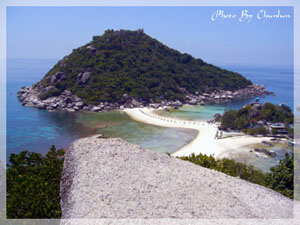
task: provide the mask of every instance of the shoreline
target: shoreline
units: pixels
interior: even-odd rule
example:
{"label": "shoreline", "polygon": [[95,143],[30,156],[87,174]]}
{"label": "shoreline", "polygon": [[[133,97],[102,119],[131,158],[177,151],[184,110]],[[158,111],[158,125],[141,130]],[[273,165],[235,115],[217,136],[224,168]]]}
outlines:
{"label": "shoreline", "polygon": [[133,119],[140,122],[163,127],[180,128],[193,129],[198,131],[197,136],[189,143],[170,155],[177,157],[184,156],[188,156],[194,153],[197,155],[201,153],[208,155],[212,155],[217,158],[221,157],[227,153],[231,151],[236,151],[240,149],[244,149],[248,146],[261,143],[263,141],[270,141],[271,137],[254,137],[249,135],[239,136],[232,137],[223,139],[216,139],[216,134],[218,130],[217,125],[208,123],[205,121],[193,121],[171,118],[155,114],[154,111],[156,109],[142,108],[136,108],[132,109],[124,109],[123,111],[129,116]]}
{"label": "shoreline", "polygon": [[219,104],[240,99],[247,99],[250,97],[259,97],[274,94],[271,92],[266,91],[264,86],[257,84],[253,84],[241,89],[233,91],[220,90],[209,93],[198,93],[193,94],[189,93],[185,93],[185,100],[176,100],[161,99],[161,101],[157,102],[153,99],[144,100],[140,98],[130,96],[124,93],[122,98],[115,102],[100,102],[93,104],[86,103],[85,100],[75,95],[70,90],[65,90],[58,95],[54,94],[47,96],[49,92],[56,90],[53,86],[44,87],[39,83],[38,83],[29,87],[21,87],[17,93],[20,102],[22,102],[23,106],[39,108],[40,109],[45,109],[49,111],[57,110],[74,112],[77,111],[91,111],[95,112],[116,110],[130,108],[150,107],[157,109],[161,107],[174,107],[175,109],[181,107],[185,104],[193,105]]}

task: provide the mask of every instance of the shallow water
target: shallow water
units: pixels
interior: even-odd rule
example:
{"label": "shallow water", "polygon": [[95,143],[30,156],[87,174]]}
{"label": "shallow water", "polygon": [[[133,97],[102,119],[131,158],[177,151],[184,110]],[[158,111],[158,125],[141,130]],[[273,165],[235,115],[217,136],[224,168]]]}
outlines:
{"label": "shallow water", "polygon": [[34,151],[45,154],[53,144],[58,148],[66,148],[75,140],[82,137],[86,137],[95,134],[100,133],[107,137],[119,137],[127,141],[158,152],[165,153],[167,152],[172,153],[179,149],[191,141],[196,136],[197,132],[192,130],[164,128],[140,123],[133,120],[124,113],[120,112],[101,112],[97,113],[67,112],[53,111],[55,112],[49,112],[45,110],[41,110],[31,107],[23,107],[17,98],[16,92],[22,86],[29,85],[29,83],[16,82],[18,83],[8,83],[8,92],[7,99],[8,103],[7,108],[7,159],[11,153],[18,153],[24,150]]}
{"label": "shallow water", "polygon": [[[53,143],[57,148],[67,148],[71,142],[81,137],[85,137],[97,133],[101,133],[105,137],[120,137],[129,142],[134,143],[151,150],[163,153],[167,152],[171,153],[179,149],[192,140],[196,136],[196,131],[184,129],[164,128],[140,123],[132,120],[126,114],[119,112],[86,113],[54,112],[50,112],[29,107],[23,107],[17,98],[16,93],[21,86],[28,86],[40,80],[44,75],[54,64],[58,60],[8,60],[7,70],[7,158],[10,153],[17,153],[25,149],[45,154]],[[276,103],[284,102],[293,107],[293,84],[292,80],[293,76],[292,70],[286,69],[233,68],[229,68],[241,73],[247,77],[252,79],[255,83],[265,84],[268,90],[276,92],[276,96],[269,96],[260,99],[262,102],[269,101]],[[175,117],[192,120],[209,120],[217,113],[222,113],[226,110],[233,109],[237,109],[253,100],[253,99],[220,105],[200,106],[185,106],[177,110],[170,112],[161,111],[159,113],[166,116]],[[284,150],[279,150],[279,158],[274,161],[273,159],[260,159],[249,154],[239,155],[232,154],[233,158],[253,164],[261,168],[267,168],[276,164],[277,160],[284,157]]]}
{"label": "shallow water", "polygon": [[[286,145],[276,145],[272,147],[268,147],[261,145],[254,145],[252,146],[248,146],[239,150],[240,151],[232,152],[228,152],[223,154],[227,157],[234,159],[239,162],[245,163],[249,165],[252,165],[263,170],[265,172],[270,172],[270,167],[275,166],[279,163],[279,161],[285,158],[285,154],[287,153],[291,153],[293,148]],[[262,154],[258,154],[252,150],[258,147],[267,149],[267,150],[275,152],[277,155],[274,157],[267,157],[266,155]],[[253,151],[250,152],[249,148]]]}

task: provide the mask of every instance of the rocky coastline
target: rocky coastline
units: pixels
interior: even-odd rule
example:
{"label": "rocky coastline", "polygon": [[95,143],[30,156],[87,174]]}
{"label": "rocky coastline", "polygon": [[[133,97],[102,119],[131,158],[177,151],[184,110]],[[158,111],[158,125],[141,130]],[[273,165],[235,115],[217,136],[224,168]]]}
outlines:
{"label": "rocky coastline", "polygon": [[171,107],[178,108],[186,104],[195,105],[216,104],[233,101],[239,99],[244,99],[274,94],[271,92],[266,91],[264,86],[256,84],[250,85],[246,88],[234,91],[228,91],[220,90],[209,93],[197,94],[199,93],[192,94],[183,89],[182,90],[186,97],[186,101],[174,100],[174,101],[162,99],[159,103],[151,99],[148,103],[138,98],[131,97],[126,94],[124,94],[122,99],[118,102],[111,103],[107,102],[100,102],[96,105],[89,104],[85,104],[84,100],[73,94],[67,89],[58,96],[53,96],[43,100],[40,97],[40,95],[47,92],[52,89],[56,88],[53,86],[43,87],[39,84],[28,87],[21,87],[18,93],[18,99],[22,102],[23,106],[34,107],[41,109],[45,109],[49,111],[57,110],[73,112],[78,111],[90,111],[97,112],[101,111],[122,110],[125,108],[148,107],[157,109],[161,107],[164,108]]}

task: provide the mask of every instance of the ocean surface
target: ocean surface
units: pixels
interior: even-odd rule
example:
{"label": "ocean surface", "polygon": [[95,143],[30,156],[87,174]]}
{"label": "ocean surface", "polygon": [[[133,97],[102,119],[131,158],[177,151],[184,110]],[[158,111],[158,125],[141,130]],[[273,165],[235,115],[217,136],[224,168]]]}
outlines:
{"label": "ocean surface", "polygon": [[[125,113],[117,112],[84,113],[80,112],[73,113],[67,112],[50,112],[30,107],[23,107],[17,98],[17,92],[20,87],[24,86],[28,86],[40,80],[45,74],[58,60],[34,59],[11,59],[7,61],[7,160],[11,153],[18,153],[24,150],[34,151],[45,154],[53,144],[58,148],[67,148],[71,142],[81,137],[85,137],[97,133],[101,134],[105,137],[119,137],[129,142],[137,144],[148,149],[162,153],[172,153],[179,149],[191,141],[196,136],[196,131],[185,129],[164,128],[145,124],[134,121],[128,117]],[[275,104],[284,103],[293,108],[293,68],[273,68],[241,67],[225,66],[224,68],[238,72],[250,79],[255,83],[264,84],[268,90],[274,92],[276,96],[267,96],[260,99],[261,102],[271,102]],[[248,103],[253,102],[254,98],[248,100],[219,105],[201,106],[186,106],[171,113],[165,112],[160,112],[168,116],[183,118],[193,120],[208,120],[212,118],[215,113],[222,113],[227,110],[232,109],[237,109]],[[237,160],[252,164],[265,170],[277,163],[279,159],[283,158],[286,150],[278,149],[274,149],[279,153],[277,158],[269,159],[254,158],[250,155],[233,155]]]}

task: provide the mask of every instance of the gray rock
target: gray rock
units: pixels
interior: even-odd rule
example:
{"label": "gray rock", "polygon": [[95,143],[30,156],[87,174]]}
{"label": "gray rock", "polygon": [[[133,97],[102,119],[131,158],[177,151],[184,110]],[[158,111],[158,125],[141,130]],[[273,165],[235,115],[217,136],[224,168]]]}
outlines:
{"label": "gray rock", "polygon": [[218,113],[213,116],[214,118],[215,123],[216,122],[220,121],[222,116]]}
{"label": "gray rock", "polygon": [[49,86],[45,88],[45,92],[48,92],[52,90],[56,90],[58,89],[53,86]]}
{"label": "gray rock", "polygon": [[294,202],[280,194],[267,188],[238,179],[213,170],[201,167],[192,163],[147,150],[119,139],[102,139],[94,136],[87,138],[79,139],[72,144],[67,151],[65,158],[60,188],[62,219],[73,218],[112,218],[116,219],[133,218],[137,219],[148,218],[156,219],[161,218],[203,218],[207,219],[246,218],[272,219],[285,218],[293,218]]}
{"label": "gray rock", "polygon": [[65,90],[62,94],[66,96],[71,96],[72,95],[71,91],[67,90]]}
{"label": "gray rock", "polygon": [[61,71],[58,72],[51,76],[50,84],[52,84],[64,78],[64,76],[63,72],[59,72]]}
{"label": "gray rock", "polygon": [[66,108],[66,111],[71,112],[75,112],[75,109],[71,108]]}
{"label": "gray rock", "polygon": [[87,106],[85,106],[84,105],[83,110],[87,111],[91,110],[91,107]]}
{"label": "gray rock", "polygon": [[73,102],[72,98],[69,97],[65,99],[65,103],[68,104],[73,103]]}
{"label": "gray rock", "polygon": [[40,109],[45,109],[46,108],[46,104],[45,104],[41,102],[38,103],[34,106]]}
{"label": "gray rock", "polygon": [[95,52],[96,50],[96,48],[94,46],[90,45],[85,48],[92,52]]}
{"label": "gray rock", "polygon": [[97,112],[101,110],[101,108],[97,106],[96,106],[92,108],[92,111]]}
{"label": "gray rock", "polygon": [[58,107],[58,104],[55,104],[51,105],[52,108],[55,109]]}
{"label": "gray rock", "polygon": [[137,100],[133,99],[132,101],[132,105],[135,107],[139,107],[140,105],[140,104]]}
{"label": "gray rock", "polygon": [[89,78],[91,74],[91,72],[85,72],[83,73],[79,73],[77,78],[77,82],[80,84],[85,84]]}
{"label": "gray rock", "polygon": [[197,99],[191,99],[188,103],[192,105],[197,105]]}
{"label": "gray rock", "polygon": [[81,107],[85,104],[82,102],[78,102],[74,104],[76,105],[74,106],[79,107]]}
{"label": "gray rock", "polygon": [[30,107],[34,107],[35,105],[33,103],[29,102],[30,103],[25,103],[24,106]]}
{"label": "gray rock", "polygon": [[81,102],[82,100],[82,99],[76,96],[74,96],[74,102]]}
{"label": "gray rock", "polygon": [[173,104],[172,102],[172,106],[176,106],[179,107],[183,106],[183,103],[180,101],[179,100],[175,101]]}

